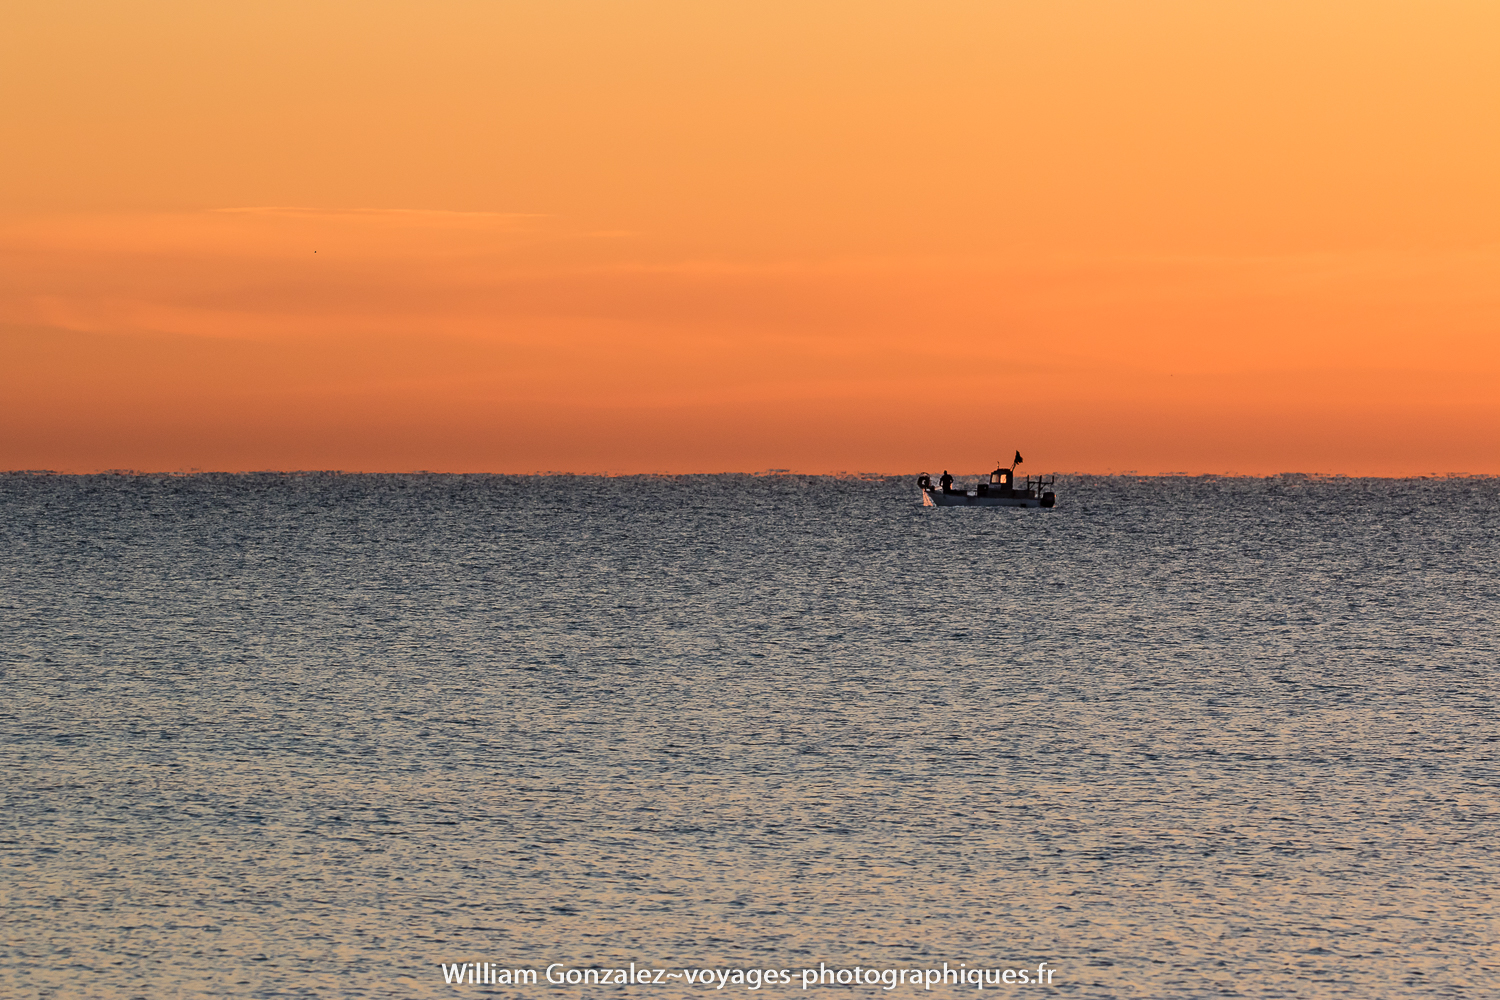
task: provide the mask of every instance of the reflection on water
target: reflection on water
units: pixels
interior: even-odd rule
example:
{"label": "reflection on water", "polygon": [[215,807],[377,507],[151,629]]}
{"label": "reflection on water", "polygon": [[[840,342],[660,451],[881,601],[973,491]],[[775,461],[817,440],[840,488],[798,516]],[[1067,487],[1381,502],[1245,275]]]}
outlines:
{"label": "reflection on water", "polygon": [[[0,651],[3,655],[0,987],[8,996],[449,996],[438,962],[754,967],[1055,964],[1054,995],[1086,997],[1478,996],[1496,982],[1497,661],[1499,482],[1090,478],[1059,483],[1056,510],[925,509],[912,483],[799,477],[579,478],[252,475],[191,477],[0,477]],[[559,988],[555,995],[701,995],[681,986]],[[465,985],[464,995],[552,995]]]}

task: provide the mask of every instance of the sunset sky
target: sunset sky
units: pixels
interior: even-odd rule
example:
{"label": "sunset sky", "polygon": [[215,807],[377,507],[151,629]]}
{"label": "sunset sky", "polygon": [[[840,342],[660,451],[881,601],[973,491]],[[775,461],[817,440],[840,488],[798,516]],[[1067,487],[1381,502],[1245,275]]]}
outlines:
{"label": "sunset sky", "polygon": [[1500,472],[1500,2],[1200,0],[796,0],[450,0],[210,4],[195,0],[10,0],[0,36],[0,469],[286,469],[633,472],[978,470],[1020,448],[1028,471],[1415,474]]}

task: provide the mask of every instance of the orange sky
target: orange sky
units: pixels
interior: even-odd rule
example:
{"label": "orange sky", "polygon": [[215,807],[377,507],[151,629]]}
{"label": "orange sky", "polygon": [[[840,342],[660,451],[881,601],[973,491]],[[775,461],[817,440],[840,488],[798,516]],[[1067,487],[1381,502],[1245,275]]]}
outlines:
{"label": "orange sky", "polygon": [[1500,3],[987,0],[715,3],[642,0],[259,2],[12,0],[0,38],[0,468],[293,469],[505,471],[976,470],[1020,448],[1034,471],[1500,473]]}

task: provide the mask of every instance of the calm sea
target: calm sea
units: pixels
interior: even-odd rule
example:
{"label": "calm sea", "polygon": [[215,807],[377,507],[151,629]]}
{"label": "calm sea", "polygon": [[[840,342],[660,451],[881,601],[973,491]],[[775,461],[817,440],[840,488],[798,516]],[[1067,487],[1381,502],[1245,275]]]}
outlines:
{"label": "calm sea", "polygon": [[[1500,992],[1500,717],[1500,479],[1067,478],[1055,510],[923,509],[910,478],[261,475],[0,477],[0,781],[0,992],[9,997],[918,996],[920,986],[801,985],[803,968],[852,971],[1056,969],[1050,985],[989,986],[1013,997],[1486,997]],[[503,986],[496,972],[630,968],[677,974],[646,985]],[[682,970],[788,970],[791,983],[689,985]],[[465,962],[495,984],[444,983]]]}

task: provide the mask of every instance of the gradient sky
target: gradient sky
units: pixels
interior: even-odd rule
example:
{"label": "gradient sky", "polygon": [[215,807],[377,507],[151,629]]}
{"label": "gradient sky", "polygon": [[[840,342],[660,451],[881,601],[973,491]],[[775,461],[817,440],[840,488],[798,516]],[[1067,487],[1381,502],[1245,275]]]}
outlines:
{"label": "gradient sky", "polygon": [[700,0],[256,2],[10,0],[0,38],[0,469],[295,469],[499,471],[977,470],[1019,448],[1032,471],[1500,473],[1500,5],[1492,2],[996,0],[705,3]]}

